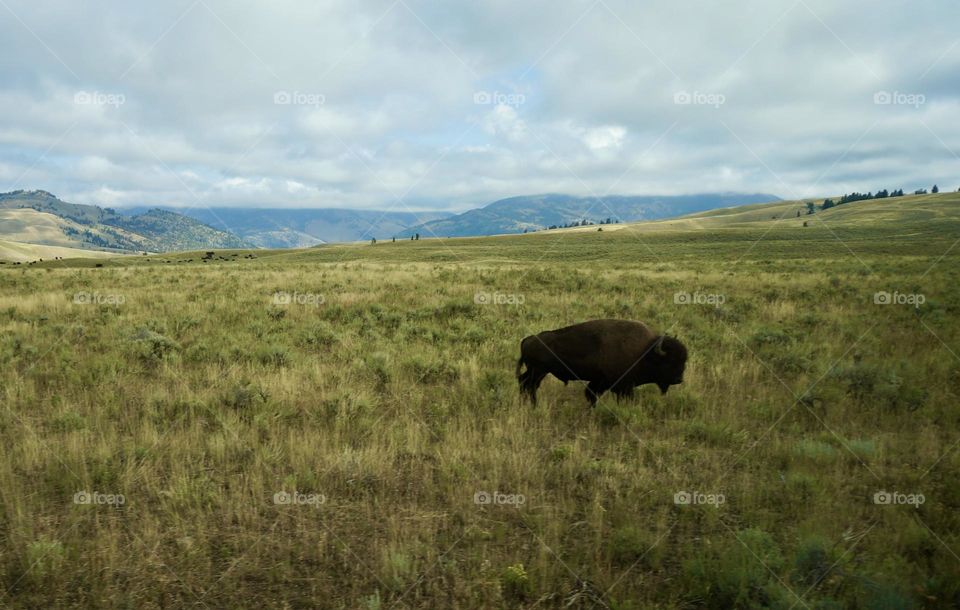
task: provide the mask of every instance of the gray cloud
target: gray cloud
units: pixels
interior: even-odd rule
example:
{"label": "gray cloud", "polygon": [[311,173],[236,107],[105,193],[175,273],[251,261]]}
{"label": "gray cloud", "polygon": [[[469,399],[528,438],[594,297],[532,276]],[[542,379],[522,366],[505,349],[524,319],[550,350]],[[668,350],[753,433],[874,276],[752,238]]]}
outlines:
{"label": "gray cloud", "polygon": [[960,36],[954,29],[960,9],[954,1],[907,2],[748,1],[735,6],[706,2],[575,0],[567,3],[482,1],[460,6],[413,1],[333,2],[188,0],[161,4],[4,1],[0,15],[0,188],[45,188],[74,201],[120,206],[136,204],[467,208],[509,195],[550,191],[575,193],[679,193],[712,190],[768,191],[784,196],[830,194],[850,190],[959,184]]}

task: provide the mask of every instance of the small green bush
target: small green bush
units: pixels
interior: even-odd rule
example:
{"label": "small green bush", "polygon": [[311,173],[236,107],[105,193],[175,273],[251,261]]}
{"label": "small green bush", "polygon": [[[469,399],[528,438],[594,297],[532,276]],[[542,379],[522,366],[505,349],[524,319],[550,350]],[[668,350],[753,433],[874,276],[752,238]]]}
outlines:
{"label": "small green bush", "polygon": [[761,530],[754,528],[738,531],[735,538],[728,538],[719,544],[698,549],[699,555],[684,562],[683,569],[684,587],[698,602],[709,608],[768,608],[777,600],[786,599],[788,594],[784,591],[774,575],[779,573],[784,563],[782,552],[771,535]]}
{"label": "small green bush", "polygon": [[625,526],[614,531],[608,543],[608,550],[610,557],[614,564],[625,567],[631,566],[641,560],[645,568],[650,569],[659,567],[662,556],[662,550],[658,543],[657,536],[634,526]]}
{"label": "small green bush", "polygon": [[501,574],[500,580],[503,597],[510,602],[521,602],[527,600],[530,596],[532,592],[532,585],[529,577],[522,563],[516,563],[505,568]]}

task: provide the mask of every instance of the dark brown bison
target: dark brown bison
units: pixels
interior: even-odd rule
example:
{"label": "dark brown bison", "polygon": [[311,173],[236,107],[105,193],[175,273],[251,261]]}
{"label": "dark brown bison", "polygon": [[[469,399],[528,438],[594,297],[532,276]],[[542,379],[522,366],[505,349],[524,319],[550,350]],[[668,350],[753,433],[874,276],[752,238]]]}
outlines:
{"label": "dark brown bison", "polygon": [[[670,386],[682,383],[687,355],[686,347],[677,339],[664,335],[658,335],[643,323],[627,320],[606,319],[590,321],[526,337],[521,343],[521,354],[515,369],[521,390],[535,403],[537,389],[546,375],[551,374],[566,384],[570,379],[589,382],[585,393],[592,407],[603,393],[611,389],[619,398],[629,397],[637,386],[654,382],[664,395]],[[525,364],[526,370],[520,373]]]}

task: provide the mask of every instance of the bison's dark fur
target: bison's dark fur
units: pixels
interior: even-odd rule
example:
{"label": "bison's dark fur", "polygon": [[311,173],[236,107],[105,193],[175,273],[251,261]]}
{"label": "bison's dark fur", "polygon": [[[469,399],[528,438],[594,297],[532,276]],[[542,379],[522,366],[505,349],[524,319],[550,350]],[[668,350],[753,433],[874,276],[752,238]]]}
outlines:
{"label": "bison's dark fur", "polygon": [[670,386],[682,383],[687,354],[686,347],[675,338],[657,334],[640,322],[625,320],[606,319],[590,321],[526,337],[521,343],[521,354],[515,369],[521,389],[535,404],[537,389],[546,375],[550,373],[565,383],[571,380],[587,381],[586,396],[592,407],[603,393],[611,389],[619,398],[630,396],[635,387],[654,382],[664,395]]}

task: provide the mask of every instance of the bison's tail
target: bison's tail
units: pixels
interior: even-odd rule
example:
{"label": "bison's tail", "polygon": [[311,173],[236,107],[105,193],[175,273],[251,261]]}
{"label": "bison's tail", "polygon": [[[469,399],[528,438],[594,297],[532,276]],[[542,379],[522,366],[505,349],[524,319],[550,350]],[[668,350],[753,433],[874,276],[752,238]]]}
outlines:
{"label": "bison's tail", "polygon": [[515,376],[519,379],[521,375],[521,370],[523,366],[524,362],[522,355],[521,356],[517,362],[515,370]]}

